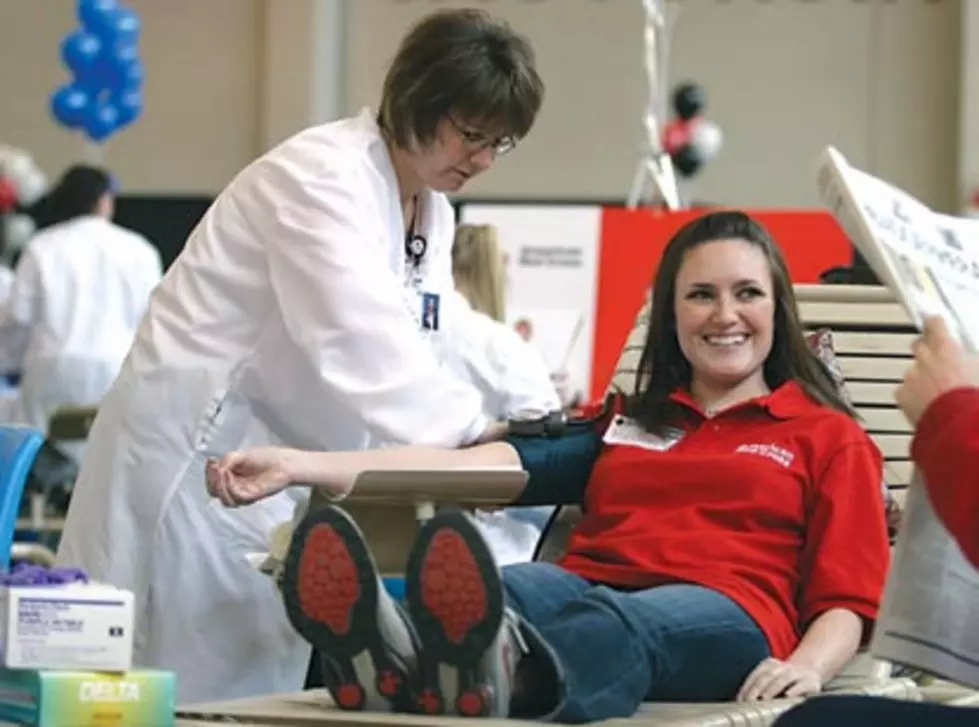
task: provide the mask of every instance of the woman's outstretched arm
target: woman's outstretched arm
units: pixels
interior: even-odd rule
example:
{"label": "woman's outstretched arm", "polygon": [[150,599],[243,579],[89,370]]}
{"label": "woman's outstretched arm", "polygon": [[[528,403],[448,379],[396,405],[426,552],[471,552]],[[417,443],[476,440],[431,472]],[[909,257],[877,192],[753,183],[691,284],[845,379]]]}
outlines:
{"label": "woman's outstretched arm", "polygon": [[438,470],[445,469],[520,466],[521,462],[516,449],[503,441],[460,449],[446,449],[410,446],[375,450],[340,452],[316,452],[280,447],[258,447],[229,453],[207,464],[207,491],[228,506],[245,505],[275,494],[290,486],[301,485],[317,488],[334,497],[342,497],[349,493],[359,475],[367,470]]}

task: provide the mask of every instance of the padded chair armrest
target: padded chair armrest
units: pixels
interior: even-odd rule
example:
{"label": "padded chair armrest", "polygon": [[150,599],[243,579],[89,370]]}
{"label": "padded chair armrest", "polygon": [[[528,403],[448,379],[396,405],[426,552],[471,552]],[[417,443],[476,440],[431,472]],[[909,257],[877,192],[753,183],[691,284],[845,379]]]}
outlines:
{"label": "padded chair armrest", "polygon": [[98,411],[97,407],[64,406],[58,408],[51,416],[48,423],[48,438],[53,441],[79,441],[87,439],[90,430]]}
{"label": "padded chair armrest", "polygon": [[859,651],[825,687],[827,691],[845,690],[855,687],[862,687],[867,685],[886,682],[892,679],[892,665],[888,662],[874,658],[868,651]]}
{"label": "padded chair armrest", "polygon": [[454,505],[464,507],[480,508],[505,506],[513,502],[525,487],[528,475],[523,469],[509,468],[495,469],[414,470],[368,471],[358,475],[350,494],[343,501],[355,504],[414,504],[425,503]]}

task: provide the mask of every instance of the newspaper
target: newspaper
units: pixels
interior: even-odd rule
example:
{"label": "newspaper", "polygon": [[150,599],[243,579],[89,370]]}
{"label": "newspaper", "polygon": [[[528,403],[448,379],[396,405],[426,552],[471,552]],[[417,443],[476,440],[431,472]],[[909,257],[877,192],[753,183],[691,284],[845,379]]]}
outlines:
{"label": "newspaper", "polygon": [[[911,195],[848,164],[836,149],[829,147],[821,157],[817,177],[821,200],[831,211],[881,280],[887,285],[920,329],[924,317],[940,314],[967,349],[976,353],[979,342],[979,222],[937,214]],[[967,560],[933,511],[919,471],[915,471],[907,497],[905,513],[871,647],[873,656],[917,669],[975,688],[979,688],[979,573]]]}

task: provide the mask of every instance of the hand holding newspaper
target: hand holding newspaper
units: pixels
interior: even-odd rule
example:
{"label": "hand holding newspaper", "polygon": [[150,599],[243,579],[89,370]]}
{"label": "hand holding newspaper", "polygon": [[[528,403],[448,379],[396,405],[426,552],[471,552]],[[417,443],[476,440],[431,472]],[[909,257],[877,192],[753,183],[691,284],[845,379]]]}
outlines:
{"label": "hand holding newspaper", "polygon": [[[890,289],[920,330],[925,317],[941,315],[968,351],[979,352],[979,222],[939,215],[911,195],[850,165],[837,150],[829,146],[821,156],[817,178],[821,198],[881,280]],[[905,514],[871,648],[875,657],[903,664],[979,689],[979,573],[969,563],[936,516],[916,470],[908,495]]]}

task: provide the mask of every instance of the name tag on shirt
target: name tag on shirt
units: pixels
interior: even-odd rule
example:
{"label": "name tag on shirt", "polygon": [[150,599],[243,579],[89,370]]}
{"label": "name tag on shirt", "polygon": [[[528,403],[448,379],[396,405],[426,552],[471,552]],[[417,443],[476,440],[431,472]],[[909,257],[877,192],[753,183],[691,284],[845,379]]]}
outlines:
{"label": "name tag on shirt", "polygon": [[422,330],[435,332],[440,330],[440,295],[426,292],[421,294],[421,326]]}
{"label": "name tag on shirt", "polygon": [[616,416],[610,424],[603,437],[603,443],[610,445],[634,446],[653,451],[667,451],[682,439],[684,433],[677,429],[670,429],[662,436],[645,431],[641,426],[632,419],[622,416]]}

